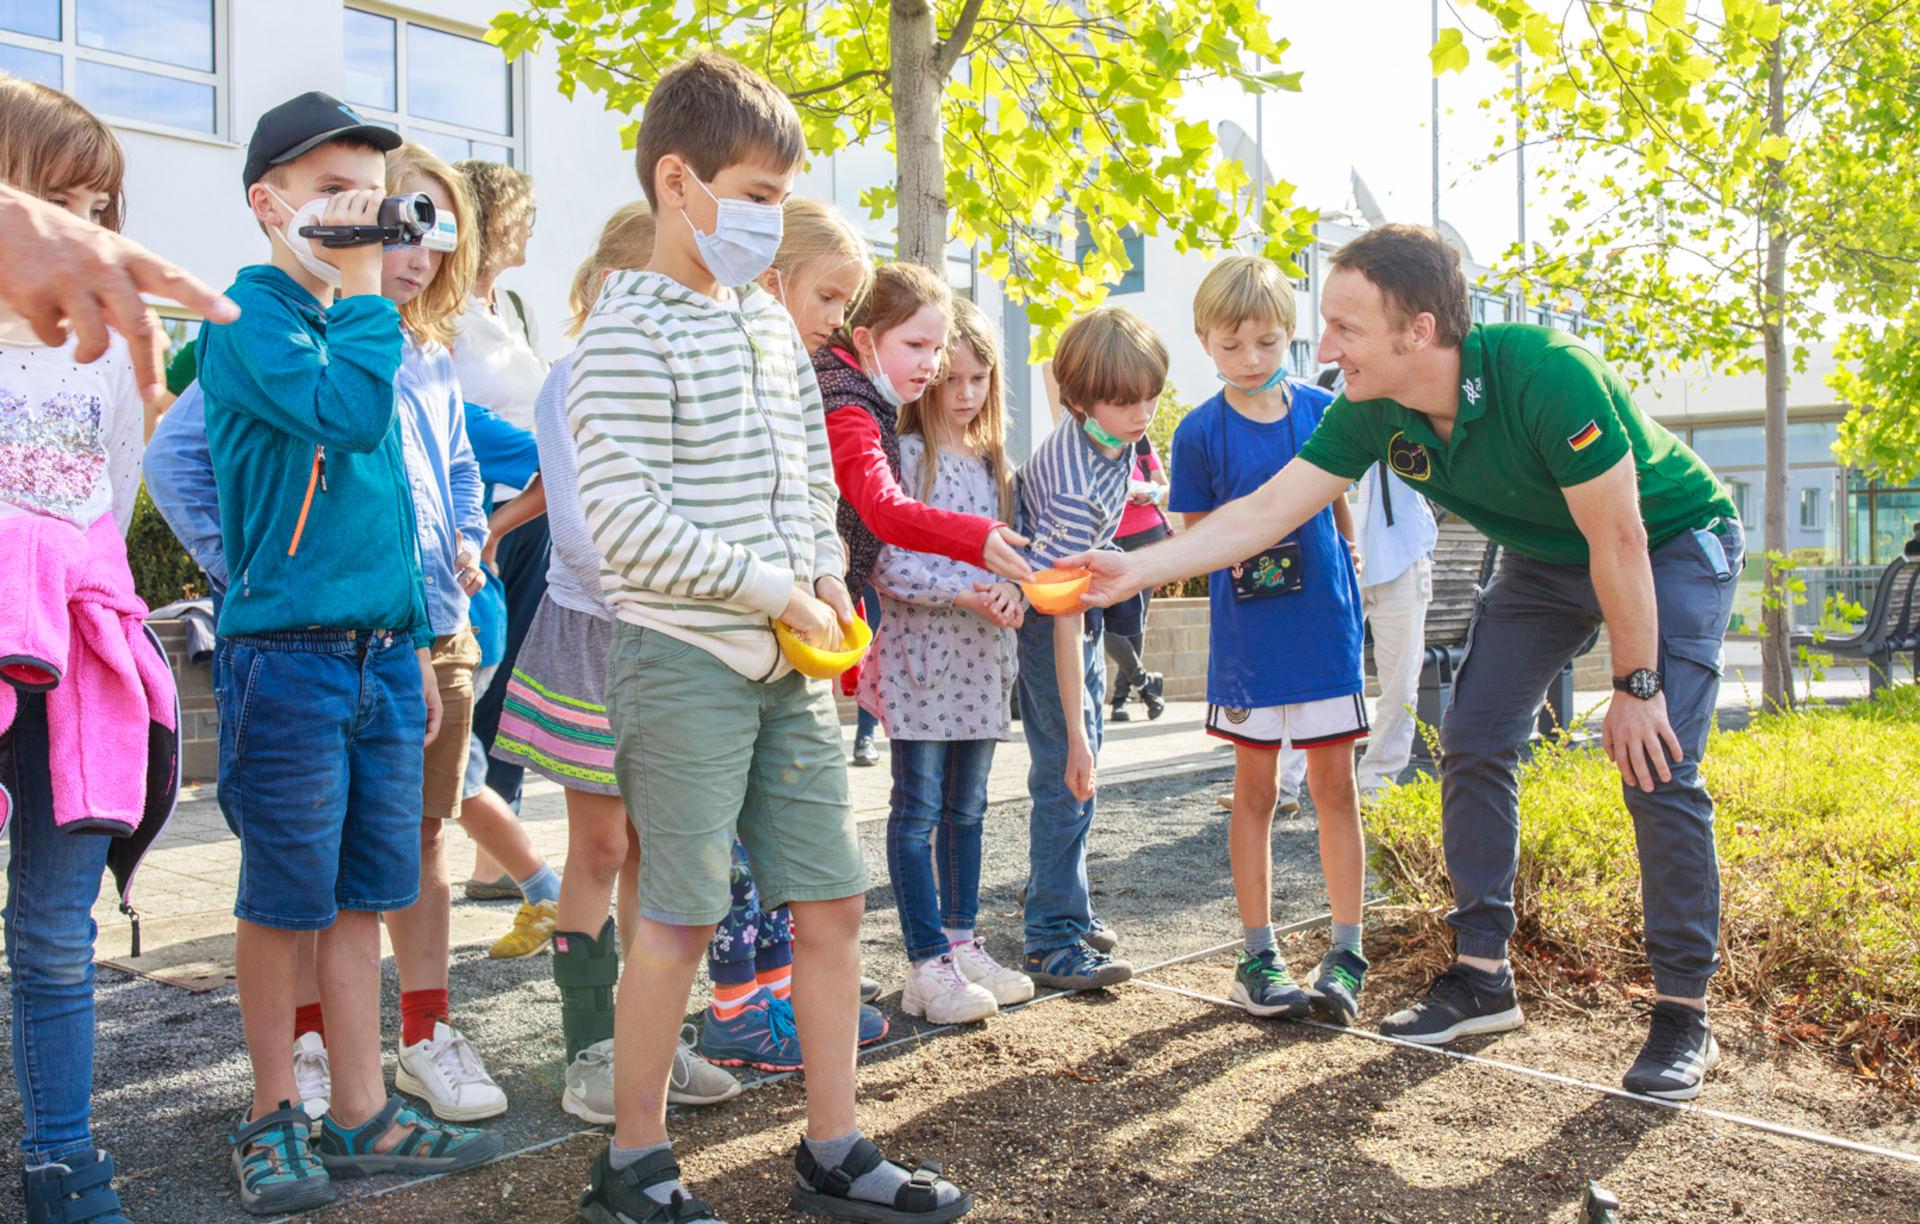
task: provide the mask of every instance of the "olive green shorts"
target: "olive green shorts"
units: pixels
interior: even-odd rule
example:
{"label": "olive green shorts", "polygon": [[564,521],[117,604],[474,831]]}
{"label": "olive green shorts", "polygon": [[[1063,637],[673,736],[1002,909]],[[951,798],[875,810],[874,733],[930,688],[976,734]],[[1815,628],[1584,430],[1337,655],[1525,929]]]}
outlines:
{"label": "olive green shorts", "polygon": [[616,621],[609,652],[606,706],[615,741],[614,770],[629,817],[640,838],[639,906],[643,915],[658,922],[694,926],[716,923],[730,912],[731,845],[736,835],[745,846],[763,907],[862,895],[869,885],[849,799],[844,747],[830,687],[793,672],[769,684],[742,677],[706,651],[651,629]]}

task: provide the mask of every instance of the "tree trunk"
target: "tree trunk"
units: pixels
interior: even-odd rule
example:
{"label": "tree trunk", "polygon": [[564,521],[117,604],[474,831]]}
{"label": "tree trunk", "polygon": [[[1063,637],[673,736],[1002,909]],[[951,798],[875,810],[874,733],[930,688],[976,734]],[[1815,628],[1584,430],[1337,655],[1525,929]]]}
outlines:
{"label": "tree trunk", "polygon": [[893,111],[897,182],[897,258],[944,271],[948,224],[948,203],[944,187],[944,162],[939,113],[945,76],[939,64],[934,11],[928,0],[892,0],[890,34],[890,95]]}
{"label": "tree trunk", "polygon": [[[1779,215],[1779,172],[1775,162],[1761,219],[1766,243],[1762,309],[1762,338],[1765,368],[1765,401],[1764,548],[1768,553],[1785,554],[1787,524],[1787,363],[1784,304],[1789,237],[1783,232]],[[1762,658],[1764,707],[1779,710],[1791,707],[1794,698],[1789,639],[1791,612],[1780,578],[1769,563],[1765,568]],[[1785,135],[1783,46],[1777,38],[1769,50],[1771,67],[1768,107],[1769,128],[1773,134]]]}

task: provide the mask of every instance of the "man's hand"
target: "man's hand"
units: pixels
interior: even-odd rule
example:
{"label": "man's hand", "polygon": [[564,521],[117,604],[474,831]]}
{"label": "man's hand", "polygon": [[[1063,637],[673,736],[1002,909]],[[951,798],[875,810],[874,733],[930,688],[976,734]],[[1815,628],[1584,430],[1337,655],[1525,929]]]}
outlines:
{"label": "man's hand", "polygon": [[70,329],[77,338],[74,361],[84,364],[98,359],[107,349],[109,329],[127,338],[142,400],[151,400],[163,391],[167,338],[141,293],[174,301],[214,322],[230,323],[240,315],[237,305],[187,273],[118,234],[16,190],[0,184],[0,298],[28,321],[36,335],[48,345],[63,345]]}
{"label": "man's hand", "polygon": [[1062,559],[1059,564],[1063,568],[1084,568],[1092,574],[1092,581],[1082,597],[1082,608],[1110,606],[1125,600],[1138,593],[1145,585],[1134,572],[1132,555],[1122,552],[1104,550],[1080,554]]}
{"label": "man's hand", "polygon": [[469,549],[462,549],[456,560],[456,579],[463,592],[470,597],[475,595],[485,586],[486,576],[480,562],[480,555]]}
{"label": "man's hand", "polygon": [[[328,248],[313,240],[311,249],[318,258],[340,269],[342,280],[340,292],[343,297],[380,293],[384,248],[377,243],[341,248]],[[333,197],[320,217],[319,224],[333,226],[373,226],[378,224],[378,212],[386,192],[367,189],[344,191]]]}
{"label": "man's hand", "polygon": [[1077,732],[1070,732],[1064,780],[1067,787],[1077,800],[1084,803],[1093,797],[1095,790],[1095,761],[1094,756],[1083,735]]}
{"label": "man's hand", "polygon": [[1002,526],[990,533],[983,550],[982,566],[1002,578],[1016,582],[1030,579],[1034,571],[1021,551],[1031,542],[1008,527]]}
{"label": "man's hand", "polygon": [[814,592],[817,598],[823,602],[833,611],[844,631],[850,631],[856,617],[854,602],[843,580],[839,576],[829,575],[815,579]]}
{"label": "man's hand", "polygon": [[437,679],[431,660],[431,651],[426,648],[418,648],[416,652],[422,676],[426,721],[424,745],[431,745],[438,736],[443,717],[443,705],[437,686]]}
{"label": "man's hand", "polygon": [[1656,777],[1661,782],[1672,781],[1667,756],[1677,763],[1684,759],[1684,752],[1669,723],[1664,692],[1644,702],[1628,694],[1615,692],[1603,722],[1602,742],[1604,751],[1616,763],[1626,784],[1637,785],[1644,793],[1653,791]]}
{"label": "man's hand", "polygon": [[830,651],[843,649],[843,637],[838,617],[827,604],[796,585],[789,602],[779,619],[785,625],[803,641],[819,649]]}

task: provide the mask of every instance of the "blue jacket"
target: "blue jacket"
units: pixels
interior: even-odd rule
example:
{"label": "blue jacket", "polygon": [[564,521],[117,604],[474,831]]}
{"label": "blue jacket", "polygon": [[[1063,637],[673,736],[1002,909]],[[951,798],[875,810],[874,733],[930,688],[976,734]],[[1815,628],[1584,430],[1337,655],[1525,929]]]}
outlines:
{"label": "blue jacket", "polygon": [[212,592],[223,597],[229,580],[223,548],[217,490],[206,432],[204,398],[197,380],[187,386],[160,419],[143,455],[143,475],[150,499],[187,552],[208,576]]}
{"label": "blue jacket", "polygon": [[425,348],[409,339],[395,390],[399,399],[404,455],[409,468],[429,623],[436,637],[455,633],[468,626],[469,598],[457,583],[457,558],[465,551],[478,557],[488,539],[488,517],[483,498],[482,472],[468,440],[464,405],[450,352],[438,344]]}
{"label": "blue jacket", "polygon": [[229,294],[243,312],[233,324],[204,324],[197,344],[208,442],[218,490],[224,551],[231,581],[218,624],[222,636],[321,628],[394,630],[420,647],[432,644],[416,542],[416,527],[393,387],[401,364],[403,337],[397,306],[377,294],[356,295],[326,308],[277,267],[258,265],[243,269]]}

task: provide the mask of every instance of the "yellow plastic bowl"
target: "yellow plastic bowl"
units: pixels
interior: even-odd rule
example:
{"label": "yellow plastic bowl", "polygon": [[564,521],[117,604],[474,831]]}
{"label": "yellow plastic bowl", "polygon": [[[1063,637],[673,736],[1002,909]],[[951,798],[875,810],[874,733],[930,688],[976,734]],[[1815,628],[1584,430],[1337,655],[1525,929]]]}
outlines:
{"label": "yellow plastic bowl", "polygon": [[777,620],[773,626],[782,651],[794,668],[810,678],[826,680],[836,678],[860,662],[872,642],[872,630],[865,622],[856,618],[851,629],[846,630],[846,647],[838,651],[825,651],[808,644]]}
{"label": "yellow plastic bowl", "polygon": [[1084,569],[1049,568],[1035,573],[1033,578],[1019,584],[1035,610],[1048,615],[1064,615],[1079,611],[1081,597],[1090,585],[1091,573]]}

